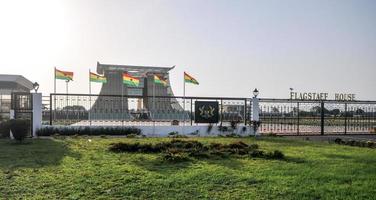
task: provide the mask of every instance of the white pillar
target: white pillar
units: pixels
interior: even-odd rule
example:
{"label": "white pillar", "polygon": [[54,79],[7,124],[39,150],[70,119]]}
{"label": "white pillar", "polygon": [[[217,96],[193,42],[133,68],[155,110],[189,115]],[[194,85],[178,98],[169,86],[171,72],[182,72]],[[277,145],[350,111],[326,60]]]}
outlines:
{"label": "white pillar", "polygon": [[[251,121],[254,122],[259,122],[260,120],[259,115],[260,111],[259,104],[259,99],[257,97],[253,97],[252,100],[252,110]],[[257,129],[254,133],[255,136],[258,135],[258,131]],[[256,125],[255,123],[254,126]]]}
{"label": "white pillar", "polygon": [[251,120],[254,121],[259,121],[259,115],[260,111],[259,104],[259,99],[257,97],[253,97],[252,100],[252,111]]}
{"label": "white pillar", "polygon": [[40,93],[32,93],[33,110],[32,117],[32,135],[33,137],[37,137],[36,131],[41,128],[42,124],[42,94]]}
{"label": "white pillar", "polygon": [[[10,111],[10,119],[14,119],[15,117],[15,112],[12,108]],[[14,137],[11,130],[10,131],[10,139],[12,139],[13,141]]]}

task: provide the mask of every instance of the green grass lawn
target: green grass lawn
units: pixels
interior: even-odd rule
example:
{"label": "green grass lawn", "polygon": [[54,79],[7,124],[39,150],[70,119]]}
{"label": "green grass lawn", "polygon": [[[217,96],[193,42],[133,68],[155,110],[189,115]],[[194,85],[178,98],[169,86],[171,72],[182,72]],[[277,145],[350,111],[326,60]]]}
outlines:
{"label": "green grass lawn", "polygon": [[362,148],[315,142],[289,140],[281,138],[256,139],[250,138],[193,138],[204,143],[211,142],[228,143],[241,140],[247,144],[255,143],[259,144],[261,149],[267,151],[280,150],[287,156],[286,160],[276,160],[256,159],[245,157],[233,157],[222,159],[193,159],[189,161],[178,163],[171,163],[162,161],[159,154],[125,153],[113,153],[108,151],[109,144],[116,142],[157,142],[170,140],[166,138],[150,138],[138,139],[116,138],[106,139],[98,137],[89,142],[88,138],[57,140],[42,139],[28,140],[26,144],[16,144],[8,140],[0,140],[0,199],[191,199],[323,199],[376,199],[376,149]]}

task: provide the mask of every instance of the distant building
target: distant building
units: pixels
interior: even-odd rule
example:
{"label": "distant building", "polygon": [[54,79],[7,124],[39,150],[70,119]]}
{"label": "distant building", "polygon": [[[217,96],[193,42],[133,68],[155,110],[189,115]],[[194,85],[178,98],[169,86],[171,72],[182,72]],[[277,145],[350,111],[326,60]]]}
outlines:
{"label": "distant building", "polygon": [[12,75],[0,74],[0,115],[3,117],[9,117],[9,114],[11,106],[11,94],[14,92],[24,92],[29,93],[33,88],[33,83],[21,75]]}
{"label": "distant building", "polygon": [[[107,83],[103,83],[100,93],[93,106],[90,112],[93,119],[106,119],[111,118],[115,120],[122,119],[131,119],[145,112],[148,118],[161,119],[175,119],[184,118],[183,109],[179,104],[175,98],[155,98],[155,102],[153,102],[153,96],[173,97],[174,95],[172,90],[171,90],[169,78],[169,71],[175,68],[173,67],[134,66],[127,65],[101,64],[102,63],[97,62],[97,73],[102,74],[107,78]],[[127,73],[140,80],[139,86],[135,87],[128,86],[123,83],[123,73]],[[128,97],[122,98],[122,96],[133,96],[132,99],[137,101],[137,109],[133,110],[129,110],[128,101]],[[154,83],[154,75],[166,80],[167,84],[165,85]],[[174,116],[170,114],[174,112]]]}
{"label": "distant building", "polygon": [[10,75],[0,74],[0,94],[5,95],[9,95],[13,92],[25,92],[29,93],[33,88],[33,83],[21,75]]}

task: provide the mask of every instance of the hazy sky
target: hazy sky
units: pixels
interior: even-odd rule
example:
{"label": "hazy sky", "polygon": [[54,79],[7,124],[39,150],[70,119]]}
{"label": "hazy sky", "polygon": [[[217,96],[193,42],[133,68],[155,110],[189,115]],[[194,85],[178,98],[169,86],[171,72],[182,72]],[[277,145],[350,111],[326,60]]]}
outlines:
{"label": "hazy sky", "polygon": [[[253,88],[259,88],[261,97],[289,98],[289,87],[302,92],[357,93],[357,99],[366,100],[376,100],[376,0],[260,0],[256,1],[226,0],[163,0],[159,1],[123,0],[24,0],[0,0],[0,74],[20,74],[33,81],[39,82],[41,91],[46,95],[53,91],[53,67],[75,72],[75,80],[70,85],[70,92],[79,93],[88,93],[88,69],[95,70],[97,61],[103,63],[162,66],[177,66],[170,74],[173,89],[176,95],[182,95],[183,71],[187,71],[201,82],[199,86],[187,85],[187,96],[228,96],[245,97],[250,96]],[[65,92],[65,81],[58,81],[58,92]],[[101,84],[94,84],[93,91],[98,92]]]}

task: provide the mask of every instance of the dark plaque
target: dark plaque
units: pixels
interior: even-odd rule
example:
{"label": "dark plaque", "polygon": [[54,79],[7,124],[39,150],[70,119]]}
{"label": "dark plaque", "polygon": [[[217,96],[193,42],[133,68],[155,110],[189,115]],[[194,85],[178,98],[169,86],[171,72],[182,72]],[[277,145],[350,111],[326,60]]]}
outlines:
{"label": "dark plaque", "polygon": [[219,106],[218,102],[214,101],[195,101],[195,123],[218,123],[219,119]]}

